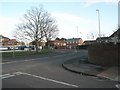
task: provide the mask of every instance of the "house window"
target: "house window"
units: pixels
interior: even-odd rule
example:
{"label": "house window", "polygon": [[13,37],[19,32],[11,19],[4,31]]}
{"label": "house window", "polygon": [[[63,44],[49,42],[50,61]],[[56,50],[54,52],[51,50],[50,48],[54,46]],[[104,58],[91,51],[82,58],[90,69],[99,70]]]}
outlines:
{"label": "house window", "polygon": [[66,44],[67,43],[63,43],[64,47]]}

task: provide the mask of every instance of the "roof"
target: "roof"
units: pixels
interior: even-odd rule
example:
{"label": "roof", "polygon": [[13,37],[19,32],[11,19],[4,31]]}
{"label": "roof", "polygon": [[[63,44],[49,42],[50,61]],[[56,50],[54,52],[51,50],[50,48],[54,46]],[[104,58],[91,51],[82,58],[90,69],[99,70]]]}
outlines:
{"label": "roof", "polygon": [[86,40],[88,41],[84,41],[84,43],[91,42],[96,42],[96,40]]}
{"label": "roof", "polygon": [[120,27],[118,30],[113,33],[110,37],[118,36],[119,39],[120,37]]}
{"label": "roof", "polygon": [[72,39],[67,39],[67,41],[77,41],[81,39],[82,38],[70,38]]}
{"label": "roof", "polygon": [[52,40],[50,41],[47,42],[64,42],[66,41],[58,40]]}
{"label": "roof", "polygon": [[111,38],[109,37],[99,37],[95,40],[103,39],[101,40],[105,39],[104,40]]}
{"label": "roof", "polygon": [[2,35],[0,35],[0,38],[5,38],[9,39],[9,38]]}
{"label": "roof", "polygon": [[16,39],[11,39],[10,42],[16,42]]}

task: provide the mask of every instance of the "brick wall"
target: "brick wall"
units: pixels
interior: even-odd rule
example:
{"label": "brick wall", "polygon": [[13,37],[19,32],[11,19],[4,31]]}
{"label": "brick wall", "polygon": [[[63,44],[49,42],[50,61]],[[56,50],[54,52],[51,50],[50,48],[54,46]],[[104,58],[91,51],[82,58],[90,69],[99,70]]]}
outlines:
{"label": "brick wall", "polygon": [[120,67],[120,43],[119,45],[107,44],[94,44],[88,47],[88,61],[91,63],[102,65],[114,66],[119,65]]}

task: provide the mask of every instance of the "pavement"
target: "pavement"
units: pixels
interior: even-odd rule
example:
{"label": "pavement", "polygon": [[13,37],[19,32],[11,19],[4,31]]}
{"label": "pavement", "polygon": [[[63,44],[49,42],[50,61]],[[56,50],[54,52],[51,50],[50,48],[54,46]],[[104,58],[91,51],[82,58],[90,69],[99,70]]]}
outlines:
{"label": "pavement", "polygon": [[78,58],[69,60],[64,62],[62,65],[64,68],[70,71],[84,75],[92,76],[97,77],[100,79],[107,79],[111,80],[116,81],[119,83],[120,83],[119,78],[120,78],[120,74],[117,72],[120,71],[120,67],[115,66],[109,67],[111,66],[102,66],[93,64],[88,62],[87,58],[83,57],[84,58]]}

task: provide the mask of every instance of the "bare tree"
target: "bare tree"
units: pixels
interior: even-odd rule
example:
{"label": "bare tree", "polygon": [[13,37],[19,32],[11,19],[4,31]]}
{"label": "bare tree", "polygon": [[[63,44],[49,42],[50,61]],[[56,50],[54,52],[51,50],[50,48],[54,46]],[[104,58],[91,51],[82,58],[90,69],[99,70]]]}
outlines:
{"label": "bare tree", "polygon": [[[58,30],[57,25],[56,25],[54,20],[51,19],[50,21],[48,20],[50,22],[46,22],[45,26],[46,24],[46,26],[44,30],[45,38],[47,42],[53,38],[56,38],[56,36],[58,33],[57,34]],[[47,44],[46,43],[46,45],[47,45]]]}
{"label": "bare tree", "polygon": [[87,38],[90,39],[95,39],[97,37],[95,33],[93,32],[89,32],[91,33],[87,34]]}
{"label": "bare tree", "polygon": [[17,26],[16,33],[19,33],[16,36],[16,38],[21,38],[21,37],[30,41],[35,41],[36,52],[38,53],[38,43],[44,40],[44,38],[47,38],[47,40],[53,37],[54,35],[53,33],[57,32],[58,28],[57,30],[57,24],[56,26],[53,18],[51,18],[50,14],[41,7],[33,7],[35,8],[30,8],[32,9],[28,10],[26,14],[24,14],[24,19],[23,17],[22,23],[18,24]]}
{"label": "bare tree", "polygon": [[101,35],[101,37],[105,37],[106,36],[103,32]]}

